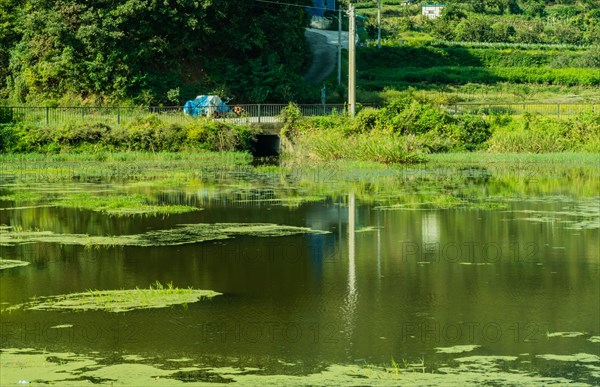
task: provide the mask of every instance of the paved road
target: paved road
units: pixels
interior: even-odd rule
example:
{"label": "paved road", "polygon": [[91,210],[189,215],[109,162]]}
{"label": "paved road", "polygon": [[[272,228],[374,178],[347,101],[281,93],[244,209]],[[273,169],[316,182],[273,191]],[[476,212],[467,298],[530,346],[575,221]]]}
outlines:
{"label": "paved road", "polygon": [[[313,29],[306,29],[305,36],[310,45],[313,56],[311,65],[304,76],[305,82],[314,83],[320,83],[336,69],[337,63],[338,32],[334,31]],[[348,48],[348,32],[342,31],[342,40],[341,38],[342,48]]]}

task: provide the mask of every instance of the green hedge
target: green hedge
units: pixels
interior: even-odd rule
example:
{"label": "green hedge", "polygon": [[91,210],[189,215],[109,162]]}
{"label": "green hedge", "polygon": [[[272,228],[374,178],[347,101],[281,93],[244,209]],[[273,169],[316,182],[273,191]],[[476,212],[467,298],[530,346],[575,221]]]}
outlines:
{"label": "green hedge", "polygon": [[371,47],[364,48],[358,51],[358,68],[365,69],[388,67],[392,68],[401,67],[421,67],[426,68],[444,66],[504,67],[538,67],[542,66],[561,67],[576,67],[593,68],[597,67],[594,58],[598,58],[599,52],[597,48],[591,48],[587,50],[568,50],[556,48],[542,49],[494,48],[444,47],[425,46],[420,47],[400,46],[402,47],[383,47],[379,49]]}
{"label": "green hedge", "polygon": [[476,83],[491,84],[500,82],[559,85],[564,86],[600,86],[600,70],[596,69],[568,68],[559,68],[505,67],[488,68],[478,67],[441,66],[432,68],[381,68],[359,73],[359,78],[365,86],[372,85],[391,86],[395,83],[405,82],[412,83],[423,82],[439,84],[459,84]]}
{"label": "green hedge", "polygon": [[66,123],[49,127],[23,123],[12,123],[0,124],[0,153],[31,152],[54,153],[69,151],[96,151],[100,150],[117,151],[178,151],[193,148],[201,148],[217,151],[230,151],[234,150],[247,151],[251,149],[257,130],[249,126],[229,124],[214,120],[201,118],[183,124],[165,123],[156,115],[149,115],[124,126],[111,126],[100,123],[87,124],[75,123]]}

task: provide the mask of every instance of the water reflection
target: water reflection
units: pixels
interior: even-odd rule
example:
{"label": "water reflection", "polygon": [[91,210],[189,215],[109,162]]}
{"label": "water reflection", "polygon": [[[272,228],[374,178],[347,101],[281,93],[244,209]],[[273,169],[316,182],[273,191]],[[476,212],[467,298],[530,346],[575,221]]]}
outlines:
{"label": "water reflection", "polygon": [[352,353],[352,345],[355,332],[356,314],[358,299],[358,294],[356,280],[356,201],[355,194],[351,192],[348,196],[348,258],[347,292],[342,311],[344,323],[344,334],[348,345],[346,349],[348,353]]}
{"label": "water reflection", "polygon": [[[214,364],[269,367],[272,372],[280,362],[305,365],[308,371],[323,365],[364,359],[378,364],[401,359],[416,360],[425,355],[428,370],[456,366],[456,357],[474,355],[511,356],[511,368],[550,374],[547,354],[598,353],[598,344],[590,340],[600,333],[599,296],[600,231],[594,224],[598,221],[597,179],[591,174],[571,178],[540,176],[537,186],[485,170],[485,179],[474,179],[463,170],[458,175],[435,172],[410,175],[410,182],[386,174],[367,183],[360,181],[327,185],[321,182],[285,179],[281,186],[268,176],[269,184],[256,183],[224,173],[217,182],[195,181],[167,189],[137,185],[130,192],[149,192],[164,202],[202,206],[204,211],[161,218],[117,218],[89,211],[56,207],[2,210],[2,223],[63,233],[87,233],[91,235],[121,235],[171,228],[186,223],[261,222],[328,230],[331,234],[265,238],[246,236],[185,246],[89,248],[42,243],[2,247],[1,257],[30,261],[31,265],[0,272],[0,301],[15,305],[35,296],[54,295],[86,290],[145,287],[157,280],[179,286],[211,289],[225,293],[222,298],[181,308],[124,314],[16,312],[2,317],[5,329],[1,338],[4,346],[59,348],[74,352],[115,351],[156,353],[158,347],[164,357],[186,355]],[[36,327],[73,323],[69,337],[34,334]],[[589,381],[589,371],[575,365],[560,372],[576,381]],[[83,332],[111,332],[114,327],[127,331],[127,340],[103,333],[91,341]],[[460,345],[472,345],[472,353],[438,353],[437,347],[450,348]],[[382,209],[380,204],[408,204],[420,205]],[[309,195],[316,200],[294,201],[288,200]],[[552,333],[582,333],[571,337]],[[0,205],[8,207],[15,203],[3,201]]]}

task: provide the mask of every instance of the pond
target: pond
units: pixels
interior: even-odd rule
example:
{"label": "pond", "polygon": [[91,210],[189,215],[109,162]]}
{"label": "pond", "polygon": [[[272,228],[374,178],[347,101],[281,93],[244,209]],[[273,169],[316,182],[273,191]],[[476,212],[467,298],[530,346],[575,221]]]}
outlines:
{"label": "pond", "polygon": [[598,155],[532,157],[434,157],[427,164],[394,167],[332,163],[310,166],[261,164],[235,159],[152,159],[82,161],[4,158],[0,189],[0,229],[1,385],[30,383],[160,385],[234,383],[245,385],[343,385],[520,384],[548,383],[592,385],[600,383],[600,172]]}

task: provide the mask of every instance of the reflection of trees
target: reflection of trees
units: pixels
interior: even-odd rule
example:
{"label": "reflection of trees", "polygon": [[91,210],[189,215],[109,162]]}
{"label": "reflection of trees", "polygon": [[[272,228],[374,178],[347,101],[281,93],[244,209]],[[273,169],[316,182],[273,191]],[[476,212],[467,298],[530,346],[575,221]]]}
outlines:
{"label": "reflection of trees", "polygon": [[[138,233],[151,229],[170,228],[179,223],[254,221],[306,226],[334,231],[323,238],[335,242],[335,249],[326,244],[312,244],[304,237],[283,238],[276,241],[237,238],[222,244],[202,244],[173,248],[123,248],[88,250],[82,247],[41,244],[2,248],[2,258],[30,260],[34,265],[19,272],[4,273],[0,283],[2,300],[21,301],[23,297],[97,288],[144,287],[155,280],[180,286],[214,289],[238,297],[230,304],[224,305],[216,321],[237,317],[257,322],[302,323],[304,338],[321,328],[319,340],[304,340],[297,343],[298,353],[338,355],[374,353],[417,353],[444,343],[423,343],[420,338],[407,340],[401,336],[402,324],[448,324],[463,321],[485,324],[491,322],[501,324],[504,334],[513,322],[534,322],[540,330],[593,332],[597,327],[599,230],[566,230],[559,216],[555,223],[531,223],[512,210],[575,211],[584,198],[596,198],[600,187],[593,168],[561,168],[557,166],[518,171],[491,166],[482,178],[464,176],[485,172],[422,167],[412,170],[388,169],[371,173],[334,171],[327,180],[279,169],[250,174],[232,170],[214,177],[146,181],[112,187],[121,191],[143,193],[157,202],[201,206],[206,211],[163,218],[113,217],[98,213],[62,208],[41,208],[2,212],[2,223],[56,232],[107,235]],[[503,211],[468,208],[387,211],[373,208],[377,205],[430,202],[443,195],[474,201],[496,198],[509,206]],[[488,345],[490,349],[513,354],[522,349],[512,336]],[[310,249],[323,248],[322,269],[317,277]],[[264,344],[263,350],[281,351],[281,340]],[[314,206],[302,201],[305,196],[328,198]],[[357,227],[377,225],[375,232],[356,233]],[[332,203],[347,200],[347,210]],[[298,199],[269,203],[266,199]],[[459,263],[491,263],[491,265],[463,265]],[[489,245],[486,258],[484,244]]]}

